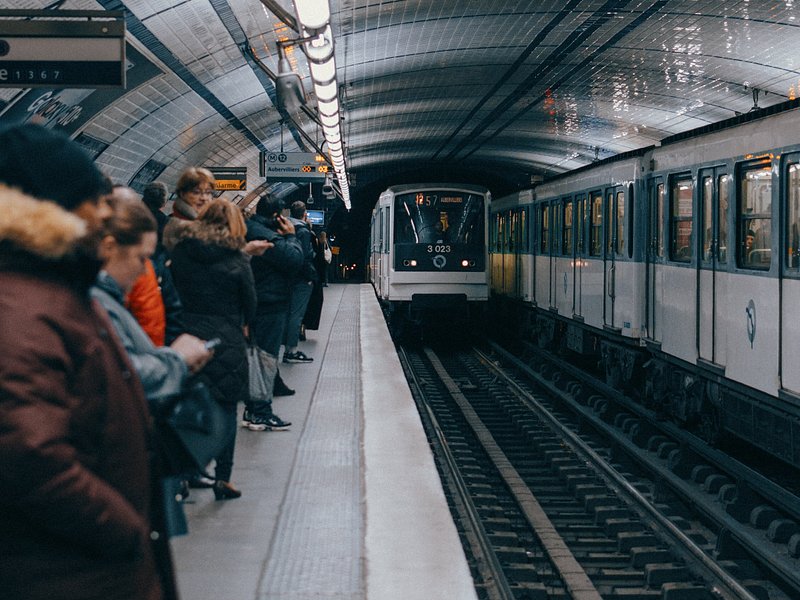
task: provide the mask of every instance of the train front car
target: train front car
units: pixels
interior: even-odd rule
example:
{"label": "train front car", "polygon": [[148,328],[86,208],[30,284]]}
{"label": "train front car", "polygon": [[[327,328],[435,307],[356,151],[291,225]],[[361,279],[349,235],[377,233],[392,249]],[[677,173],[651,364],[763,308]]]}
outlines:
{"label": "train front car", "polygon": [[[427,184],[423,185],[402,185],[391,187],[382,194],[374,214],[371,277],[379,297],[387,303],[394,323],[399,320],[420,324],[427,316],[460,318],[485,307],[489,297],[487,267],[487,217],[490,195],[486,188],[470,185]],[[377,239],[389,240],[388,244],[376,243]],[[383,251],[375,251],[379,244]]]}

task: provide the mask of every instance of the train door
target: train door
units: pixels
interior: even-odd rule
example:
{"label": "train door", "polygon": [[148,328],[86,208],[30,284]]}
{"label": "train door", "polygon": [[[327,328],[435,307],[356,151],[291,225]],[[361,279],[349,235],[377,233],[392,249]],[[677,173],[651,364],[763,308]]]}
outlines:
{"label": "train door", "polygon": [[780,305],[781,309],[779,326],[781,349],[781,387],[800,394],[800,361],[798,357],[798,342],[800,338],[800,322],[797,318],[797,307],[800,302],[800,153],[783,157],[781,179],[786,182],[782,189],[782,204],[785,217],[784,246],[780,295]]}
{"label": "train door", "polygon": [[722,323],[723,307],[721,300],[726,296],[725,287],[727,280],[724,275],[727,268],[728,228],[728,213],[730,186],[730,177],[725,167],[700,169],[698,178],[700,213],[700,260],[698,260],[697,293],[697,309],[696,322],[698,355],[702,359],[721,365],[725,365],[725,328]]}
{"label": "train door", "polygon": [[514,211],[514,240],[513,245],[514,271],[515,275],[514,286],[514,297],[520,299],[526,299],[526,294],[524,288],[524,257],[528,251],[527,237],[528,233],[527,221],[526,217],[527,213],[527,209],[522,207]]}
{"label": "train door", "polygon": [[616,231],[615,225],[616,223],[615,196],[613,188],[608,188],[605,193],[603,206],[604,236],[603,252],[604,262],[604,326],[615,328],[614,307],[616,295],[616,267],[615,263]]}
{"label": "train door", "polygon": [[646,259],[646,321],[647,337],[654,341],[661,341],[662,316],[663,312],[661,286],[664,277],[659,267],[664,258],[664,210],[665,186],[662,176],[648,180],[648,206]]}
{"label": "train door", "polygon": [[560,208],[562,217],[561,254],[558,271],[559,305],[561,314],[570,318],[574,313],[574,299],[575,263],[574,257],[575,243],[575,218],[574,202],[572,198],[564,198]]}

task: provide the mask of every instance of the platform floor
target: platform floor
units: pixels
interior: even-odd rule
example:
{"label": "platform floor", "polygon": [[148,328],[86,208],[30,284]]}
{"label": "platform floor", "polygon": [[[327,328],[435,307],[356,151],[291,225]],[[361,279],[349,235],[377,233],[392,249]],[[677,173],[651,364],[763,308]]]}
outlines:
{"label": "platform floor", "polygon": [[422,599],[471,600],[477,596],[416,409],[371,285],[333,284],[326,288],[322,320],[319,331],[309,331],[299,347],[316,361],[309,364],[281,364],[282,378],[298,392],[293,396],[275,398],[273,408],[280,417],[293,423],[290,432],[254,432],[239,428],[232,482],[244,492],[241,499],[215,502],[211,490],[192,490],[186,505],[190,534],[173,540],[173,550],[182,600],[294,600],[339,599],[343,600]]}

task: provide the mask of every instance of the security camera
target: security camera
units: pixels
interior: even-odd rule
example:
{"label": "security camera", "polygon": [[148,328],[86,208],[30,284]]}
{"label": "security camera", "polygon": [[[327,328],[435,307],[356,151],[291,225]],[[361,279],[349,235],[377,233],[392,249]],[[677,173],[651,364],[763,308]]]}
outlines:
{"label": "security camera", "polygon": [[305,102],[305,95],[301,80],[298,74],[293,72],[278,74],[275,81],[277,102],[279,108],[289,113],[296,113],[300,111]]}

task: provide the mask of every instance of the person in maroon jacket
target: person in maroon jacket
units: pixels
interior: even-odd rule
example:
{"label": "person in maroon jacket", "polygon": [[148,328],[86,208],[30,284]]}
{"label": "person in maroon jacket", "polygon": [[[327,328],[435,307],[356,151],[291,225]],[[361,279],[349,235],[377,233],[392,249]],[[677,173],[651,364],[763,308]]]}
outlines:
{"label": "person in maroon jacket", "polygon": [[0,133],[0,375],[0,596],[7,598],[78,600],[96,599],[157,600],[176,597],[166,538],[157,527],[157,487],[151,476],[150,418],[142,387],[104,312],[90,299],[89,290],[98,273],[97,245],[102,233],[101,220],[110,213],[102,199],[108,183],[86,154],[70,139],[36,125],[16,125]]}

